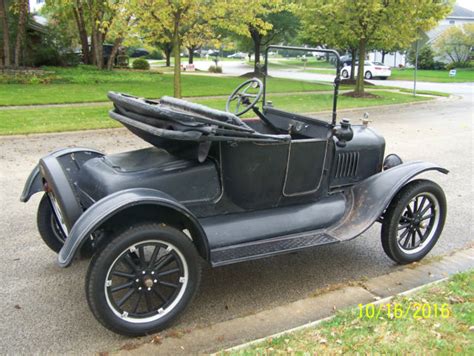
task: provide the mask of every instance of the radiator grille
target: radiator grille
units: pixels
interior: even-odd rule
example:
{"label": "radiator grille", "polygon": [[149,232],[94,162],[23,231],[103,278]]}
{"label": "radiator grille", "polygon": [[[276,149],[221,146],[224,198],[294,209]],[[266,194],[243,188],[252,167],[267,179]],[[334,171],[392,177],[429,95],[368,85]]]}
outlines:
{"label": "radiator grille", "polygon": [[344,152],[337,155],[336,165],[335,178],[352,177],[356,177],[357,173],[359,161],[359,152]]}

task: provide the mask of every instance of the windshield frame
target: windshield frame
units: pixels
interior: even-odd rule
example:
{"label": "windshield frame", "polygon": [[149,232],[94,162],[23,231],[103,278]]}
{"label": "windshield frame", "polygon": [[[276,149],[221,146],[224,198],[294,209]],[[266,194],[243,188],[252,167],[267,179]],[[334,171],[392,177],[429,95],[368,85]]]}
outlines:
{"label": "windshield frame", "polygon": [[336,50],[332,49],[320,49],[308,47],[285,46],[277,45],[271,45],[266,48],[264,61],[263,80],[264,89],[263,92],[263,106],[266,107],[266,88],[268,72],[268,65],[269,53],[272,49],[293,50],[297,50],[309,52],[315,52],[333,54],[336,58],[336,76],[334,80],[333,108],[332,109],[332,119],[331,123],[333,127],[336,126],[337,112],[337,101],[339,89],[340,82],[341,80],[340,76],[341,68],[341,59],[339,54]]}

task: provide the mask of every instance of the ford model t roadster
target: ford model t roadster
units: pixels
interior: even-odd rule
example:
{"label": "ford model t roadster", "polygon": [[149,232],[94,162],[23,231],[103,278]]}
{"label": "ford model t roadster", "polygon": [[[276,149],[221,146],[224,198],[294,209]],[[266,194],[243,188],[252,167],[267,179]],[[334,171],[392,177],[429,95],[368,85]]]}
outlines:
{"label": "ford model t roadster", "polygon": [[[397,155],[389,155],[384,159],[385,140],[365,124],[353,125],[347,120],[336,123],[336,110],[340,64],[337,52],[330,50],[318,50],[334,56],[336,67],[332,121],[328,122],[305,115],[280,110],[268,100],[268,78],[247,80],[232,93],[227,102],[226,112],[166,96],[154,101],[113,92],[108,93],[114,105],[109,115],[150,144],[149,148],[109,155],[87,148],[69,148],[56,151],[42,158],[27,180],[21,199],[25,203],[34,193],[43,192],[37,216],[38,229],[45,243],[58,254],[60,267],[68,267],[78,255],[92,256],[86,280],[86,296],[93,314],[106,327],[120,334],[141,335],[163,329],[178,316],[189,303],[198,288],[202,261],[215,267],[353,239],[377,222],[382,223],[381,238],[383,249],[390,258],[399,263],[408,263],[422,259],[434,246],[442,231],[446,215],[446,201],[442,189],[432,181],[414,178],[428,170],[448,171],[436,165],[419,161],[403,163]],[[258,119],[242,120],[239,116],[252,109]],[[271,46],[270,50],[297,50],[297,48]],[[268,50],[263,71],[268,71]]]}

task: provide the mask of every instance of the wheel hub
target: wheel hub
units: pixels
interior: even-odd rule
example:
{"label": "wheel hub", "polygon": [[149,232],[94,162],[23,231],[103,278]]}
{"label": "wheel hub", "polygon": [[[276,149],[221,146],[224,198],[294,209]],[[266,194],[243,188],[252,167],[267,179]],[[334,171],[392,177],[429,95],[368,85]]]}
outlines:
{"label": "wheel hub", "polygon": [[145,278],[143,282],[145,286],[145,287],[149,288],[153,287],[154,283],[153,279],[149,277]]}

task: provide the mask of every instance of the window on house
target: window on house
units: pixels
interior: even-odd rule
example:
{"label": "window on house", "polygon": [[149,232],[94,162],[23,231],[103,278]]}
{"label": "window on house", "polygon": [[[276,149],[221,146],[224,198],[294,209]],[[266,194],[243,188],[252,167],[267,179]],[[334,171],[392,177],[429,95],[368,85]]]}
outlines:
{"label": "window on house", "polygon": [[454,25],[455,24],[455,20],[449,20],[449,24]]}

